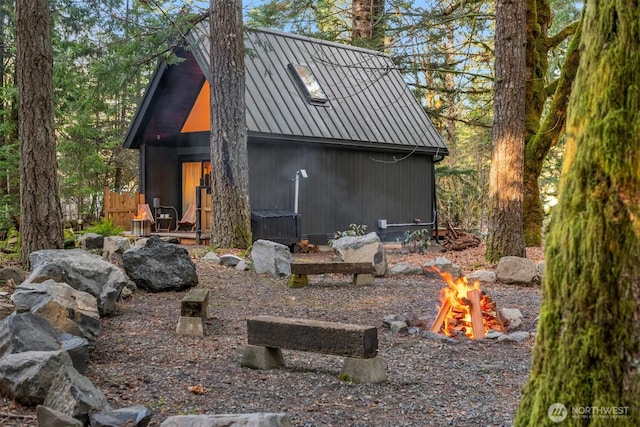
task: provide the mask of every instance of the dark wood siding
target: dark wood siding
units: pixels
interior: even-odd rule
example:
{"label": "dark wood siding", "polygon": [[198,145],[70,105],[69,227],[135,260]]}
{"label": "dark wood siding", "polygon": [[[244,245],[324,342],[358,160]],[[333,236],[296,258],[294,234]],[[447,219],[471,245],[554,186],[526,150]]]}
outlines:
{"label": "dark wood siding", "polygon": [[399,153],[395,155],[373,151],[361,151],[339,148],[323,148],[307,144],[284,144],[264,143],[249,145],[249,161],[251,174],[250,185],[250,197],[252,209],[279,209],[294,210],[294,180],[297,169],[305,169],[310,178],[300,180],[299,209],[302,219],[302,234],[315,240],[329,238],[335,231],[348,229],[350,224],[366,224],[369,231],[377,231],[382,237],[392,238],[402,234],[403,230],[412,229],[417,227],[390,227],[385,230],[377,229],[378,219],[386,219],[389,224],[410,223],[417,219],[427,222],[433,221],[432,215],[433,165],[432,156],[416,154],[410,155]]}
{"label": "dark wood siding", "polygon": [[161,205],[178,207],[180,201],[179,188],[179,166],[176,149],[172,147],[151,147],[147,146],[145,150],[145,188],[142,189],[145,195],[147,203],[151,206],[154,198],[160,198]]}
{"label": "dark wood siding", "polygon": [[[378,229],[378,219],[386,219],[389,224],[412,223],[416,218],[426,222],[433,222],[433,178],[434,169],[432,157],[426,154],[401,152],[395,154],[373,150],[365,151],[341,147],[328,147],[310,143],[293,143],[254,140],[249,142],[250,200],[252,210],[275,209],[294,211],[294,184],[297,169],[306,169],[309,178],[300,180],[299,206],[303,237],[308,237],[317,243],[325,243],[336,231],[348,229],[350,224],[366,224],[369,231],[375,231],[384,239],[390,240],[401,236],[405,230],[414,230],[423,226],[389,227],[385,230]],[[171,205],[180,209],[181,161],[209,160],[209,153],[205,133],[199,141],[191,140],[191,147],[145,147],[146,167],[144,192],[150,205],[154,197],[160,197],[162,205]]]}

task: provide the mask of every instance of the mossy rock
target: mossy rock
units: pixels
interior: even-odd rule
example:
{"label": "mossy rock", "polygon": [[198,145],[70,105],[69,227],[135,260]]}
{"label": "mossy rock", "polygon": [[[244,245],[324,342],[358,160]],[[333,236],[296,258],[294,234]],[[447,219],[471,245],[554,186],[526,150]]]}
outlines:
{"label": "mossy rock", "polygon": [[303,275],[293,274],[289,277],[288,284],[289,288],[301,288],[305,287],[309,284],[307,275]]}

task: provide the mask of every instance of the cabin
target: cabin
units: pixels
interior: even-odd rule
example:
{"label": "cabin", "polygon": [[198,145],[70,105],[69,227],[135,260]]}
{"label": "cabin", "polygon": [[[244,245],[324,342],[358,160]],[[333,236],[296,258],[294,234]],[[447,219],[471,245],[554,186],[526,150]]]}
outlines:
{"label": "cabin", "polygon": [[[265,238],[288,244],[304,239],[323,245],[338,231],[348,230],[351,224],[367,225],[367,232],[376,231],[383,240],[392,240],[418,228],[432,228],[437,224],[436,205],[435,164],[448,154],[446,145],[388,55],[376,51],[265,29],[245,29],[246,108],[249,166],[249,192],[254,239]],[[139,190],[153,206],[171,207],[179,218],[193,205],[198,205],[198,231],[206,232],[210,226],[210,211],[215,208],[215,195],[210,195],[210,90],[207,78],[209,63],[208,23],[206,19],[186,35],[187,42],[174,53],[182,60],[161,63],[153,74],[123,143],[124,148],[139,150]]]}

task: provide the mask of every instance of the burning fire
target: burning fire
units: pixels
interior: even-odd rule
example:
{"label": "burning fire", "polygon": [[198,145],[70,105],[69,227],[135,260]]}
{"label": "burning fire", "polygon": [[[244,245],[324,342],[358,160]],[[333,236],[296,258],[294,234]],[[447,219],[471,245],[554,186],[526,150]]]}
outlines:
{"label": "burning fire", "polygon": [[133,216],[133,220],[150,220],[147,210],[144,205],[138,205],[138,209],[136,214]]}
{"label": "burning fire", "polygon": [[467,279],[463,276],[454,281],[450,274],[440,271],[432,267],[428,270],[437,272],[449,286],[440,290],[440,304],[438,314],[432,326],[430,331],[450,336],[456,336],[461,332],[471,339],[484,338],[487,332],[492,329],[504,333],[504,327],[497,313],[496,304],[487,294],[481,291],[479,282],[475,281],[472,285],[468,284]]}

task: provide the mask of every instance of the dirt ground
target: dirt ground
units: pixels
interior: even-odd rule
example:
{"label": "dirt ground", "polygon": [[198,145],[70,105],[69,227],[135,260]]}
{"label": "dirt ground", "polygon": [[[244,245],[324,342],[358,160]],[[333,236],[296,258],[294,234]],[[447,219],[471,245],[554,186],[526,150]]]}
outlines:
{"label": "dirt ground", "polygon": [[[210,290],[209,317],[204,326],[204,338],[182,337],[175,334],[181,299],[187,292],[151,293],[139,290],[132,297],[120,301],[116,315],[102,319],[102,329],[87,377],[104,392],[114,408],[143,404],[153,412],[150,425],[157,426],[170,415],[266,412],[286,412],[297,426],[511,426],[517,407],[521,388],[528,377],[533,338],[520,342],[499,342],[489,339],[474,341],[462,339],[452,343],[422,338],[419,334],[393,333],[381,323],[384,316],[394,314],[426,319],[435,316],[442,281],[421,275],[378,277],[372,285],[353,286],[347,276],[335,274],[310,277],[310,286],[298,289],[288,288],[286,280],[212,264],[200,259],[205,249],[191,247],[191,252],[197,267],[200,284]],[[336,356],[283,350],[286,366],[268,372],[239,367],[246,340],[246,319],[256,315],[274,315],[378,326],[379,354],[385,362],[387,381],[380,384],[354,384],[338,379],[343,359]],[[539,287],[491,284],[482,287],[500,307],[521,309],[525,322],[518,330],[534,332],[541,297]],[[484,246],[459,252],[407,254],[392,246],[386,251],[389,264],[406,261],[419,266],[438,256],[443,256],[460,265],[464,274],[479,269],[495,269],[483,260]],[[23,407],[2,397],[0,401],[0,426],[36,426],[35,409]],[[532,248],[527,258],[542,260],[542,248]],[[202,386],[204,394],[195,394],[189,390],[194,386]]]}

